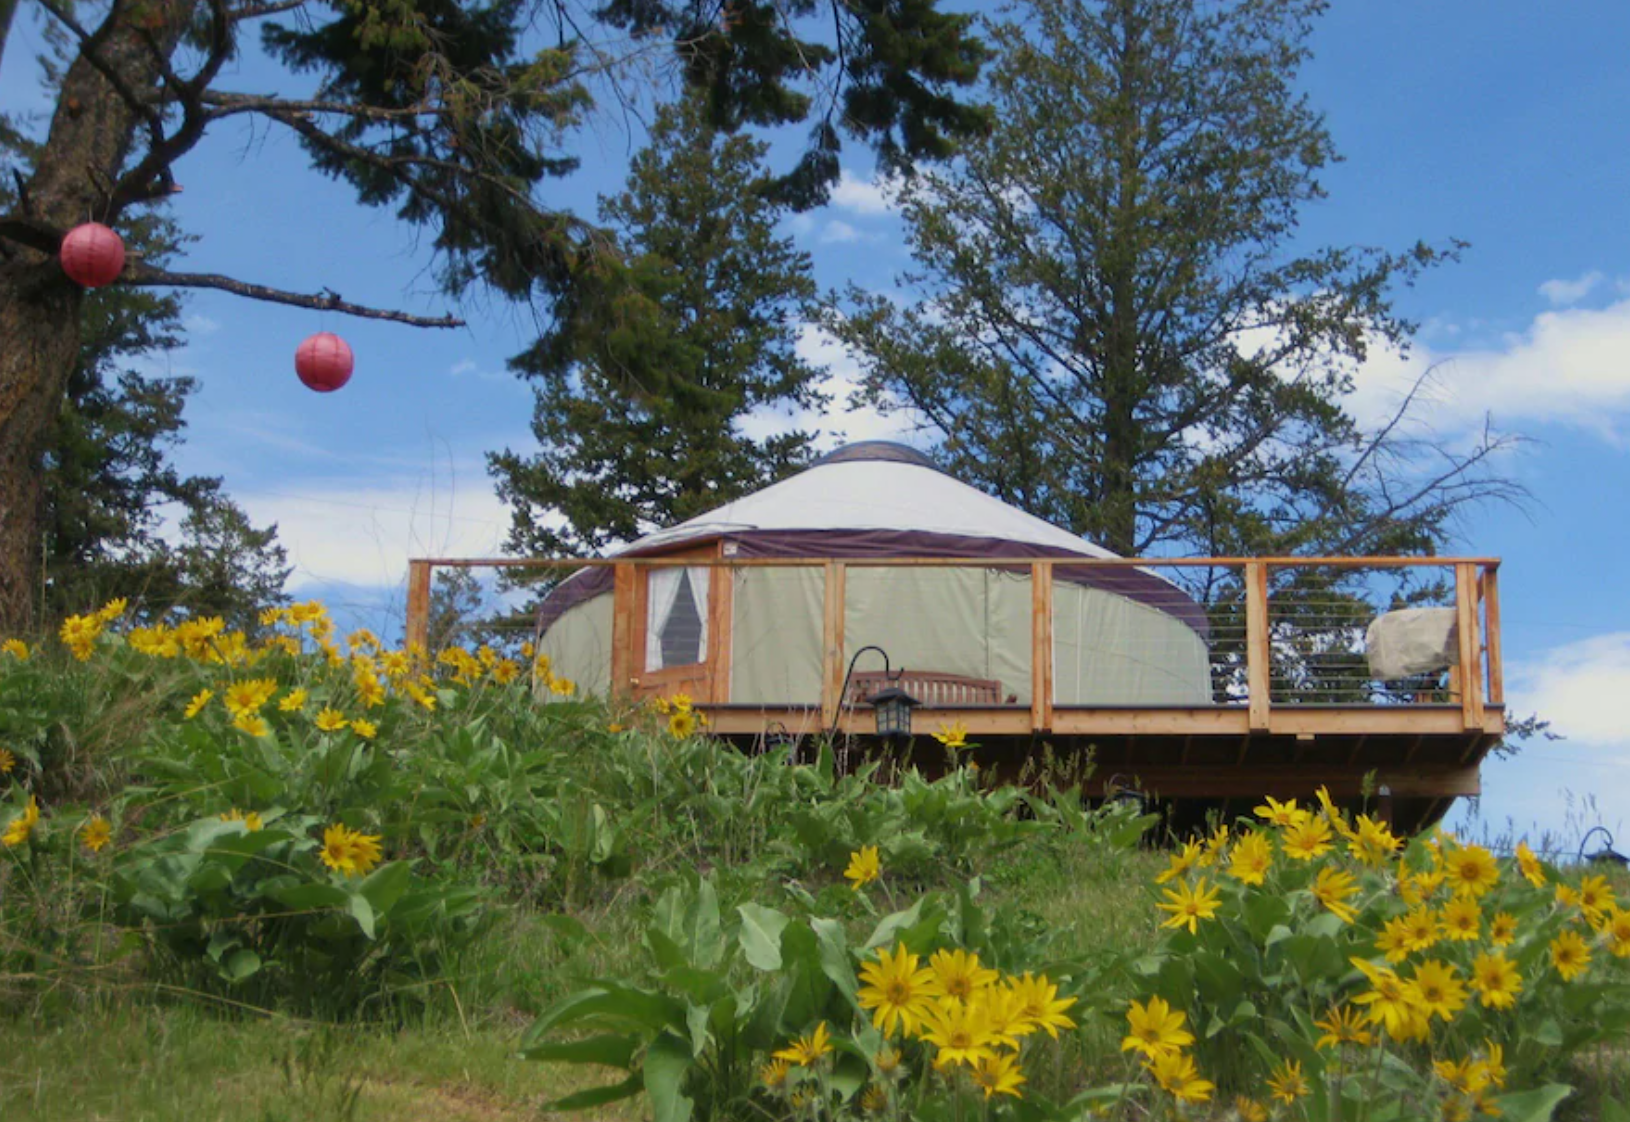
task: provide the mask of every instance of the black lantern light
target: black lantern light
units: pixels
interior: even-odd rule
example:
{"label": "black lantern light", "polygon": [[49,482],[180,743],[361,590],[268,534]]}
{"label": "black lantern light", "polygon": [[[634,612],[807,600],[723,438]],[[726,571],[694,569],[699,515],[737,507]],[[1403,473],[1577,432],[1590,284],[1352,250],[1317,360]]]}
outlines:
{"label": "black lantern light", "polygon": [[922,703],[901,689],[891,686],[871,696],[867,701],[874,707],[877,736],[892,741],[908,740],[912,734],[912,709]]}
{"label": "black lantern light", "polygon": [[[922,702],[895,686],[891,685],[865,699],[875,710],[877,735],[891,741],[907,739],[911,736],[911,709]],[[849,685],[856,665],[862,655],[868,652],[875,652],[883,658],[885,680],[890,683],[897,682],[904,673],[904,668],[893,670],[887,652],[875,645],[866,645],[857,650],[850,660],[839,694],[839,711],[847,704]],[[837,722],[835,717],[832,726],[828,731],[829,735],[836,733]]]}
{"label": "black lantern light", "polygon": [[[1596,826],[1586,833],[1581,840],[1579,858],[1581,862],[1588,861],[1597,865],[1614,864],[1624,867],[1630,866],[1630,858],[1613,850],[1613,834],[1603,826]],[[1602,833],[1606,840],[1597,852],[1587,855],[1584,851],[1586,843],[1597,832]]]}

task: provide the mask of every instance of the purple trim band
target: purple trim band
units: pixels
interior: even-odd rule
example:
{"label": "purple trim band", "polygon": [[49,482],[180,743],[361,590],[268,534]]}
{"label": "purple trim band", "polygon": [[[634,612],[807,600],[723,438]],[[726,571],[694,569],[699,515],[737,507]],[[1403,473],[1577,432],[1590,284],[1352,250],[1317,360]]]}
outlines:
{"label": "purple trim band", "polygon": [[[738,558],[794,557],[860,559],[901,557],[971,557],[1007,560],[1077,559],[1083,555],[1058,547],[991,538],[912,531],[868,530],[790,530],[721,535]],[[1105,591],[1153,608],[1183,622],[1203,640],[1209,639],[1209,622],[1203,608],[1185,592],[1156,575],[1129,566],[1104,567],[1083,564],[1055,566],[1055,578]],[[551,591],[539,607],[536,632],[541,636],[566,610],[612,588],[612,570],[602,567],[576,573]],[[648,550],[630,551],[619,556],[654,556],[676,547],[692,548],[718,536],[663,543]]]}

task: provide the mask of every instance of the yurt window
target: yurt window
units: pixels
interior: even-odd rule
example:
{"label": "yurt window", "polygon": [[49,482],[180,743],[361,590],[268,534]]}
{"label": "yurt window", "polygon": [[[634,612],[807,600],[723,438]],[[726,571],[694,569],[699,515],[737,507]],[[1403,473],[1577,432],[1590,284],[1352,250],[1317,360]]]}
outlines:
{"label": "yurt window", "polygon": [[675,666],[692,665],[705,661],[707,653],[707,631],[706,624],[710,571],[705,568],[653,569],[649,575],[646,637],[646,670],[653,671]]}

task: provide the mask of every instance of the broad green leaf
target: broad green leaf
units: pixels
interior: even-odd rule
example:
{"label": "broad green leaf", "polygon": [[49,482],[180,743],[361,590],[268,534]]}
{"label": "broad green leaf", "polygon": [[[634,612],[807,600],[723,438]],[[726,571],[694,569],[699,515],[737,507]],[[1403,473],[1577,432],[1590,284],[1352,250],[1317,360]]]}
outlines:
{"label": "broad green leaf", "polygon": [[375,938],[375,912],[367,897],[358,892],[348,895],[349,910],[363,933],[371,940]]}
{"label": "broad green leaf", "polygon": [[261,969],[262,961],[258,953],[246,948],[239,948],[231,952],[222,964],[221,975],[230,982],[240,982],[254,975]]}
{"label": "broad green leaf", "polygon": [[689,1122],[693,1108],[693,1102],[682,1094],[685,1077],[692,1064],[691,1048],[685,1041],[669,1033],[663,1033],[652,1043],[646,1054],[643,1069],[644,1084],[652,1105],[654,1122]]}
{"label": "broad green leaf", "polygon": [[744,956],[749,964],[761,970],[772,971],[780,969],[782,965],[781,937],[789,921],[781,912],[753,903],[738,906],[742,922],[738,937]]}
{"label": "broad green leaf", "polygon": [[690,948],[692,961],[698,966],[709,967],[717,964],[722,957],[724,948],[718,899],[711,879],[703,879],[698,886],[696,895],[687,912],[685,936]]}
{"label": "broad green leaf", "polygon": [[268,894],[274,899],[292,909],[299,910],[345,906],[350,897],[343,889],[331,884],[320,882],[313,882],[299,885],[271,890]]}
{"label": "broad green leaf", "polygon": [[400,898],[411,880],[411,867],[408,861],[395,861],[381,866],[368,875],[357,888],[358,893],[367,899],[376,913],[386,916]]}
{"label": "broad green leaf", "polygon": [[606,1033],[571,1041],[540,1043],[520,1050],[523,1057],[539,1061],[592,1064],[628,1069],[640,1044],[639,1038],[635,1035]]}
{"label": "broad green leaf", "polygon": [[841,922],[833,918],[819,917],[810,921],[810,926],[817,936],[820,965],[826,975],[851,1002],[855,1001],[858,990],[858,980],[848,948],[846,932]]}
{"label": "broad green leaf", "polygon": [[545,1105],[543,1109],[547,1112],[567,1112],[595,1108],[635,1096],[645,1088],[641,1073],[634,1073],[621,1083],[575,1093]]}
{"label": "broad green leaf", "polygon": [[1501,1109],[1503,1122],[1549,1122],[1557,1106],[1573,1092],[1573,1087],[1561,1084],[1548,1084],[1540,1088],[1501,1096],[1495,1100]]}

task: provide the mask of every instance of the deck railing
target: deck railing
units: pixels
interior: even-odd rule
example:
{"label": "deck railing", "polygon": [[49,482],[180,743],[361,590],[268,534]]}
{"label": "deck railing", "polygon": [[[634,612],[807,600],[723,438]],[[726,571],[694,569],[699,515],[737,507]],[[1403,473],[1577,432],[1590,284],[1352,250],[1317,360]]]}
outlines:
{"label": "deck railing", "polygon": [[[680,565],[730,570],[819,569],[822,599],[819,717],[823,727],[840,727],[846,659],[846,602],[850,574],[860,569],[974,569],[1029,577],[1030,615],[1029,683],[1003,683],[1026,699],[1019,703],[976,707],[987,731],[1227,731],[1308,735],[1351,728],[1499,733],[1504,727],[1497,558],[1463,557],[1091,559],[1087,558],[753,558],[684,556],[591,560],[505,559],[417,559],[409,562],[407,637],[423,643],[428,635],[432,573],[439,567],[545,570],[612,569],[613,614],[609,678],[615,693],[639,682],[643,657],[639,611],[643,570]],[[1061,701],[1053,678],[1058,655],[1056,593],[1060,580],[1135,570],[1160,574],[1204,604],[1211,696],[1198,705]],[[1457,648],[1446,675],[1424,674],[1405,681],[1381,682],[1371,678],[1364,650],[1364,630],[1377,612],[1393,605],[1452,610]],[[708,679],[713,707],[731,706],[728,661]],[[713,645],[716,658],[728,659],[731,626],[728,603],[711,608],[724,633]],[[813,697],[799,703],[814,716]],[[752,651],[737,648],[736,658],[752,657]]]}

